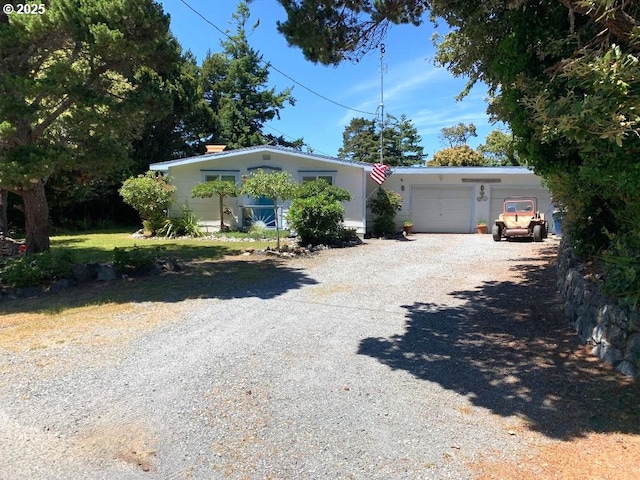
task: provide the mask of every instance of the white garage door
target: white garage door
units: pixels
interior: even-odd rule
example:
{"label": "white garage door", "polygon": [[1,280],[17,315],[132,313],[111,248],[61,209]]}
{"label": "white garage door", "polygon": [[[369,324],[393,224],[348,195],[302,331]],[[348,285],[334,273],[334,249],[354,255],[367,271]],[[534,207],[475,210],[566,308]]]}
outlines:
{"label": "white garage door", "polygon": [[519,187],[492,187],[490,205],[491,219],[490,224],[497,219],[499,214],[502,212],[504,199],[508,197],[535,197],[538,202],[537,208],[540,212],[548,215],[551,205],[550,192],[546,189],[542,187],[534,187],[523,186]]}
{"label": "white garage door", "polygon": [[412,187],[411,196],[411,217],[414,223],[414,231],[418,232],[441,233],[467,233],[471,232],[472,189],[467,187]]}

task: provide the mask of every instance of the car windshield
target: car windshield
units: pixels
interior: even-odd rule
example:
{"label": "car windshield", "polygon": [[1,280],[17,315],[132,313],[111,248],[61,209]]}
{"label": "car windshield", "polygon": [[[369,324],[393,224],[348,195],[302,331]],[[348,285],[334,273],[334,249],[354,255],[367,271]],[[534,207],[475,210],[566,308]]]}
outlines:
{"label": "car windshield", "polygon": [[504,211],[507,213],[532,213],[534,210],[534,206],[533,201],[529,200],[521,200],[517,201],[506,201],[504,205]]}

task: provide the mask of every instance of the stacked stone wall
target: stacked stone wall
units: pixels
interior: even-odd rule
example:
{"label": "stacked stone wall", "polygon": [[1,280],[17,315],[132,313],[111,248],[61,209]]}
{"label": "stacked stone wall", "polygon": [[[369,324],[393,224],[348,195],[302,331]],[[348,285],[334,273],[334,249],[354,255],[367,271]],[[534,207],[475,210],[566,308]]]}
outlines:
{"label": "stacked stone wall", "polygon": [[592,350],[601,360],[614,367],[621,373],[640,379],[640,311],[621,304],[615,300],[607,297],[602,292],[602,283],[598,274],[588,273],[584,262],[575,255],[567,239],[562,240],[558,254],[558,266],[557,275],[558,289],[564,304],[566,314],[573,325],[582,343],[594,346]]}

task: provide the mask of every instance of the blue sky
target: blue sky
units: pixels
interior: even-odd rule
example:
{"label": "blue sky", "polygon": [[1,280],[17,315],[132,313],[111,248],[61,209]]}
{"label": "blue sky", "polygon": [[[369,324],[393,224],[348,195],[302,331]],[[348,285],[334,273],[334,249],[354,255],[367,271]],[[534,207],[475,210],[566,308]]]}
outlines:
{"label": "blue sky", "polygon": [[[267,124],[267,132],[292,138],[302,138],[317,153],[335,156],[342,143],[342,132],[352,117],[374,117],[344,108],[312,94],[309,89],[337,103],[362,111],[375,113],[381,102],[380,51],[370,53],[357,63],[344,63],[337,67],[318,66],[306,60],[299,49],[288,46],[285,38],[276,31],[276,20],[286,20],[284,10],[276,0],[255,0],[250,3],[251,15],[250,26],[259,20],[259,25],[249,37],[250,45],[275,67],[304,86],[297,85],[290,79],[272,70],[269,79],[269,85],[281,90],[292,86],[296,104],[281,110],[281,119]],[[478,137],[470,140],[469,144],[474,147],[483,142],[487,134],[499,126],[490,124],[486,109],[486,87],[477,85],[466,98],[458,102],[454,98],[465,87],[466,79],[456,79],[444,69],[435,67],[433,63],[434,49],[431,38],[435,30],[429,21],[422,26],[392,26],[385,41],[384,111],[398,117],[404,113],[413,122],[423,139],[422,143],[429,158],[438,150],[444,147],[438,138],[441,129],[462,122],[476,124]],[[164,9],[171,17],[171,29],[185,50],[191,50],[200,63],[208,51],[221,51],[220,42],[224,36],[180,0],[161,0]],[[237,0],[185,0],[187,4],[223,31],[234,28],[231,23],[237,4]],[[446,33],[444,25],[438,33]]]}

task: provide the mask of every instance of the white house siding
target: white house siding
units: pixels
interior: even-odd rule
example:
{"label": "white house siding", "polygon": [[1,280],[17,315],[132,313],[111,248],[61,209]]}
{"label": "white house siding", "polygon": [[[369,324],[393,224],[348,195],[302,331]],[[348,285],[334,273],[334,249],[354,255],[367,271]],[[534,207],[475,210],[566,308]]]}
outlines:
{"label": "white house siding", "polygon": [[[542,186],[540,178],[524,167],[433,167],[409,168],[393,168],[393,174],[387,178],[383,186],[399,193],[403,199],[402,209],[395,218],[399,230],[406,219],[414,221],[414,230],[421,232],[461,233],[474,231],[476,223],[481,219],[491,224],[499,212],[504,196],[537,196],[540,211],[548,213],[551,203],[549,192]],[[378,186],[369,178],[370,166],[346,163],[337,159],[278,148],[263,146],[154,164],[150,168],[168,172],[177,188],[171,213],[178,214],[182,205],[188,205],[207,230],[214,231],[219,227],[219,207],[217,199],[193,199],[190,195],[193,186],[205,180],[205,174],[235,175],[239,185],[243,176],[251,174],[258,168],[288,171],[297,182],[308,176],[332,176],[335,185],[352,192],[353,200],[345,203],[345,224],[363,234],[373,220],[370,210],[366,208],[367,199],[375,195]],[[234,228],[242,225],[242,206],[253,203],[251,198],[243,196],[236,198],[227,198],[224,203],[233,213],[225,217],[225,223]],[[290,202],[284,202],[281,213],[286,214]]]}
{"label": "white house siding", "polygon": [[[171,207],[171,215],[178,215],[182,206],[187,205],[193,212],[195,217],[199,219],[200,226],[208,233],[218,230],[220,225],[219,214],[219,201],[217,197],[209,198],[191,198],[191,190],[197,184],[203,182],[207,173],[213,174],[215,172],[227,174],[235,173],[239,183],[242,175],[246,175],[246,169],[237,164],[233,163],[232,159],[226,159],[220,162],[211,160],[201,163],[195,163],[171,167],[168,173],[171,178],[171,182],[176,188],[174,195],[174,200]],[[226,197],[223,204],[234,213],[230,216],[225,216],[225,223],[233,228],[237,227],[239,220],[239,206],[243,200],[243,197],[234,198]]]}
{"label": "white house siding", "polygon": [[[533,195],[537,197],[542,211],[546,211],[551,202],[549,192],[541,184],[541,180],[531,172],[523,168],[430,167],[426,168],[395,168],[393,174],[387,178],[382,187],[398,192],[403,198],[402,209],[395,218],[399,230],[405,220],[410,219],[414,222],[414,232],[464,233],[474,232],[477,221],[483,220],[490,224],[493,223],[495,206],[504,199],[504,194],[516,191],[521,195]],[[367,178],[367,196],[375,195],[377,185]],[[374,218],[368,210],[367,222],[371,222]]]}
{"label": "white house siding", "polygon": [[[172,184],[176,186],[171,212],[173,215],[179,213],[182,206],[187,204],[193,211],[195,216],[200,219],[200,225],[207,231],[217,231],[219,227],[219,204],[217,198],[191,198],[191,190],[198,183],[204,181],[206,174],[235,174],[240,187],[243,176],[250,175],[258,166],[266,170],[270,167],[282,171],[288,171],[296,181],[301,181],[302,176],[333,175],[334,185],[348,189],[354,197],[352,201],[345,203],[345,226],[356,229],[360,234],[364,232],[362,181],[362,168],[325,161],[299,157],[276,151],[250,151],[232,156],[212,157],[198,161],[169,167],[168,173],[172,179]],[[241,196],[237,198],[225,198],[224,205],[232,211],[232,215],[225,217],[225,223],[233,228],[242,225],[241,206],[251,204],[253,200],[247,196]],[[282,217],[286,214],[290,202],[286,201],[282,207]]]}

